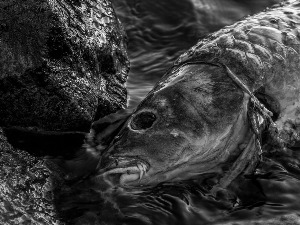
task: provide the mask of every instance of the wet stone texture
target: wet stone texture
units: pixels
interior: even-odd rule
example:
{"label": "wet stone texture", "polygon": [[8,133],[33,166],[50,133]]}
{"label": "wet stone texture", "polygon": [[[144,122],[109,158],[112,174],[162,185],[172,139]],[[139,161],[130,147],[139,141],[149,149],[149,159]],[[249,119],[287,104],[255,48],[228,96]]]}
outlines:
{"label": "wet stone texture", "polygon": [[296,214],[289,214],[287,215],[274,217],[266,220],[259,220],[243,222],[233,222],[218,224],[215,225],[284,225],[282,224],[289,225],[299,225],[300,223],[300,214],[298,213],[294,213]]}
{"label": "wet stone texture", "polygon": [[54,202],[55,191],[58,191],[59,184],[63,183],[61,179],[62,175],[58,171],[55,166],[33,157],[26,153],[13,148],[6,140],[0,127],[0,163],[1,167],[0,174],[0,224],[7,224],[11,225],[16,224],[61,224],[59,221],[55,211],[53,202]]}
{"label": "wet stone texture", "polygon": [[33,127],[39,130],[54,131],[88,131],[92,121],[126,106],[126,94],[125,83],[129,66],[126,50],[126,39],[125,34],[115,14],[110,2],[106,0],[39,0],[3,0],[0,4],[0,126],[5,127],[16,126],[26,128]]}

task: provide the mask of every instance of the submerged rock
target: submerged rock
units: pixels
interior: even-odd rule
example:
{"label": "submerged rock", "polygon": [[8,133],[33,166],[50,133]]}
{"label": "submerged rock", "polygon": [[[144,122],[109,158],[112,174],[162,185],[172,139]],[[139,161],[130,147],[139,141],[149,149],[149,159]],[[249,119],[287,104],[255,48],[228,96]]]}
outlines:
{"label": "submerged rock", "polygon": [[29,154],[13,148],[7,141],[0,127],[0,162],[1,166],[0,175],[0,224],[61,224],[58,219],[54,206],[54,197],[55,187],[57,187],[63,183],[59,173],[55,166],[29,155]]}
{"label": "submerged rock", "polygon": [[39,130],[64,131],[76,130],[81,131],[87,131],[94,119],[106,115],[119,109],[126,105],[126,92],[125,83],[129,66],[125,46],[126,36],[109,1],[105,0],[70,1],[66,0],[59,1],[51,0],[35,1],[31,0],[17,1],[4,0],[0,5],[0,125],[6,127],[16,126],[21,127],[34,127]]}

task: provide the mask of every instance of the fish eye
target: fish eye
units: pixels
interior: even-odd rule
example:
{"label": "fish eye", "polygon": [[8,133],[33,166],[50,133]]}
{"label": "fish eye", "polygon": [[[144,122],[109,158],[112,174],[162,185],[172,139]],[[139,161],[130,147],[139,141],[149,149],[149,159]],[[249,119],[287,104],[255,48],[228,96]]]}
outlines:
{"label": "fish eye", "polygon": [[156,117],[154,113],[150,112],[142,112],[134,116],[130,124],[131,128],[134,130],[141,130],[146,129],[151,127],[156,119]]}

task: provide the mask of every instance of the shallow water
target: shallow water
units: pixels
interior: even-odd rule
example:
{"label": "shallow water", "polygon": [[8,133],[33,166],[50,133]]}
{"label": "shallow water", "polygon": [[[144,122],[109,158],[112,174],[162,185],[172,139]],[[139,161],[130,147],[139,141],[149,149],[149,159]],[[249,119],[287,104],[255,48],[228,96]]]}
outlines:
{"label": "shallow water", "polygon": [[[180,224],[221,224],[229,222],[241,222],[242,224],[252,220],[273,218],[288,214],[300,212],[300,147],[278,153],[265,154],[255,173],[251,175],[241,177],[233,183],[229,190],[220,190],[217,195],[211,195],[209,190],[214,183],[214,173],[197,179],[175,183],[164,183],[152,188],[134,189],[112,188],[106,187],[102,181],[93,176],[81,182],[65,187],[57,198],[57,207],[63,219],[71,224]],[[180,54],[196,43],[198,39],[203,37],[207,34],[233,22],[244,16],[261,10],[266,6],[279,1],[257,0],[164,0],[158,1],[142,0],[113,0],[116,11],[126,30],[129,41],[129,56],[131,60],[131,69],[127,85],[130,95],[129,108],[135,107]],[[286,224],[283,219],[279,224]]]}

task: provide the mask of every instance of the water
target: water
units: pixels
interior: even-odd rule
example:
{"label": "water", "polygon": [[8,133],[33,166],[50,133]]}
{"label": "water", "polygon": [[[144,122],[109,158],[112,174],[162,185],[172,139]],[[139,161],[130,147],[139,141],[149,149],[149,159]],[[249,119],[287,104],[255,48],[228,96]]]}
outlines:
{"label": "water", "polygon": [[217,195],[213,195],[208,191],[214,182],[214,177],[212,174],[198,179],[174,183],[164,183],[152,188],[137,189],[109,188],[105,187],[102,182],[92,178],[78,184],[69,187],[62,191],[57,207],[62,212],[62,216],[71,224],[102,224],[131,224],[145,225],[154,224],[214,224],[239,221],[242,224],[250,220],[267,219],[282,216],[288,214],[300,212],[300,205],[298,200],[300,197],[300,192],[299,188],[300,182],[300,149],[297,149],[270,155],[266,155],[258,167],[255,174],[240,178],[231,185],[230,189],[221,191]]}
{"label": "water", "polygon": [[[271,154],[265,154],[262,161],[254,174],[238,178],[228,190],[221,190],[214,196],[209,191],[215,182],[214,173],[198,179],[174,183],[164,183],[152,188],[137,189],[109,188],[96,178],[92,177],[76,184],[65,187],[57,197],[57,208],[60,212],[63,219],[71,224],[161,224],[191,224],[221,224],[239,222],[243,224],[251,220],[270,219],[289,214],[295,214],[291,218],[283,216],[277,224],[287,224],[288,219],[300,222],[300,214],[296,215],[300,210],[300,151],[299,147]],[[266,6],[279,1],[257,0],[162,0],[158,1],[142,0],[113,0],[116,11],[125,28],[128,35],[129,43],[128,49],[131,62],[131,69],[127,85],[130,95],[129,108],[135,107],[170,66],[175,59],[205,35],[233,22],[244,16],[261,10]],[[267,224],[265,221],[259,224]]]}

